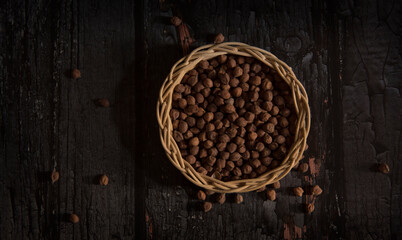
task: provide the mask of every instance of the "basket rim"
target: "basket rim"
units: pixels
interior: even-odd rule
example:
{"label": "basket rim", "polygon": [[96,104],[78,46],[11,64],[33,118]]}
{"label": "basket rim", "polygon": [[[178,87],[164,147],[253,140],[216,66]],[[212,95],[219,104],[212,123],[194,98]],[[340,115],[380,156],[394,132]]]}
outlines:
{"label": "basket rim", "polygon": [[[278,181],[287,175],[290,171],[300,160],[305,149],[307,139],[310,129],[310,108],[308,104],[308,97],[305,89],[301,82],[297,79],[291,68],[284,62],[279,59],[273,54],[263,49],[239,42],[225,42],[218,44],[209,44],[201,46],[193,50],[192,52],[178,60],[172,67],[168,75],[162,84],[157,103],[157,117],[161,142],[166,154],[173,165],[191,182],[200,187],[217,192],[245,192],[252,191],[276,181]],[[292,95],[297,116],[297,129],[294,141],[280,165],[255,178],[226,181],[222,181],[206,175],[198,174],[194,168],[186,161],[182,157],[176,142],[172,137],[173,129],[168,133],[167,128],[172,127],[172,121],[170,117],[170,112],[172,101],[171,97],[174,87],[180,83],[185,73],[193,69],[202,60],[208,60],[218,56],[226,54],[245,56],[255,58],[277,72],[284,81],[288,84],[292,91]],[[176,149],[175,153],[179,155],[178,159],[171,151]],[[289,166],[288,161],[294,155],[292,159]],[[298,103],[304,108],[299,109]],[[251,182],[260,182],[253,185]]]}

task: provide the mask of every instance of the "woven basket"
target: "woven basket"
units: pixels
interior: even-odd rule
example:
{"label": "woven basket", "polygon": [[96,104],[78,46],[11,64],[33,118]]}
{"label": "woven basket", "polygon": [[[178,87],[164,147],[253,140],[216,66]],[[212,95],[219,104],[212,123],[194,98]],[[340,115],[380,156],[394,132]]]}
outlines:
{"label": "woven basket", "polygon": [[[244,192],[254,191],[266,185],[271,184],[285,177],[289,172],[298,162],[301,159],[306,146],[306,141],[310,127],[310,111],[306,91],[289,66],[272,54],[262,49],[237,42],[227,42],[220,44],[211,44],[200,47],[191,52],[188,56],[184,57],[175,63],[161,88],[157,105],[157,118],[159,125],[160,135],[162,144],[171,163],[190,181],[196,185],[205,189],[223,193]],[[198,63],[202,60],[208,60],[223,54],[229,54],[255,58],[275,70],[290,87],[295,105],[294,107],[297,115],[297,126],[295,134],[294,141],[282,163],[277,167],[253,179],[244,179],[226,182],[198,173],[187,161],[182,158],[180,150],[173,137],[173,128],[170,116],[170,112],[172,104],[172,96],[175,86],[179,84],[186,73],[195,68]]]}

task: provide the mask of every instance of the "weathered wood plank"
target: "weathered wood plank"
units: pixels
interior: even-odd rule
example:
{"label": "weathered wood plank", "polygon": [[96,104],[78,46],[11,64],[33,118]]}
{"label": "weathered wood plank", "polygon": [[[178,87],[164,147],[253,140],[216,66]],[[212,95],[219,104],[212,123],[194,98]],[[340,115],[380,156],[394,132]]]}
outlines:
{"label": "weathered wood plank", "polygon": [[[1,168],[2,210],[2,238],[7,239],[57,239],[93,239],[131,239],[134,235],[135,217],[134,198],[134,108],[134,74],[132,70],[135,55],[134,46],[134,3],[127,1],[115,2],[112,6],[106,2],[50,1],[7,1],[2,15],[2,30],[8,34],[2,38],[2,67],[2,146]],[[92,101],[97,98],[109,98],[113,106],[107,109],[98,108]],[[83,78],[74,81],[65,74],[74,67],[80,68]],[[110,177],[110,186],[102,187],[97,184],[99,175],[105,173]],[[49,174],[55,167],[60,173],[60,180],[54,184],[50,183]],[[80,222],[74,225],[66,221],[67,214],[75,212],[80,218]]]}
{"label": "weathered wood plank", "polygon": [[[336,161],[327,151],[335,151],[334,147],[326,145],[334,131],[325,131],[333,128],[329,116],[334,114],[325,101],[332,98],[328,73],[328,49],[331,43],[326,37],[325,21],[323,14],[315,14],[314,11],[321,13],[326,11],[324,5],[307,1],[291,4],[284,2],[239,2],[203,1],[158,3],[147,0],[145,22],[148,59],[147,77],[151,96],[156,94],[170,67],[179,57],[181,51],[178,46],[176,29],[168,23],[169,18],[175,14],[180,16],[193,33],[196,41],[193,47],[209,43],[210,36],[222,32],[228,41],[242,41],[271,51],[292,66],[296,74],[305,85],[311,100],[313,126],[309,140],[310,148],[306,156],[316,157],[316,161],[321,163],[321,173],[306,180],[295,173],[290,174],[281,183],[282,187],[276,202],[266,201],[262,194],[253,193],[245,194],[245,203],[241,205],[227,203],[221,206],[215,204],[213,210],[206,214],[200,211],[199,202],[195,200],[195,187],[189,184],[170,164],[161,149],[153,150],[153,155],[148,155],[145,167],[147,180],[146,204],[153,228],[152,234],[154,238],[177,239],[186,236],[190,239],[261,239],[293,238],[305,236],[319,238],[332,234],[329,225],[336,224],[333,218],[340,217],[334,214],[326,214],[327,210],[335,201],[336,193],[329,194],[327,190],[336,182],[333,175],[324,170],[326,161]],[[303,200],[290,196],[290,187],[304,185],[318,182],[327,193],[316,201],[316,212],[311,216],[305,216],[302,210]],[[150,152],[158,143],[158,133],[152,122],[149,126],[150,141],[143,152]],[[154,119],[155,112],[142,112]],[[158,165],[162,166],[162,172],[154,167]],[[150,107],[157,99],[150,99]],[[330,100],[330,104],[339,104],[335,101]],[[162,45],[165,51],[159,51]]]}
{"label": "weathered wood plank", "polygon": [[[397,30],[400,25],[402,3],[398,2],[392,4],[378,3],[371,1],[357,1],[350,5],[343,6],[341,22],[344,31],[342,51],[343,58],[342,85],[343,135],[343,161],[345,172],[345,206],[347,238],[354,239],[397,239],[402,235],[401,222],[401,176],[402,170],[400,149],[401,143],[401,101],[400,90],[402,77],[400,55],[396,49],[400,49],[401,37]],[[386,162],[391,168],[390,174],[386,175],[374,172],[370,169],[376,164]]]}
{"label": "weathered wood plank", "polygon": [[58,96],[58,85],[60,80],[57,76],[60,64],[53,60],[58,54],[60,42],[57,38],[59,27],[56,20],[60,18],[60,9],[49,1],[38,1],[32,4],[22,1],[4,1],[2,9],[2,92],[2,155],[1,159],[2,179],[1,183],[2,193],[2,222],[1,237],[5,239],[47,238],[55,236],[55,228],[57,224],[54,213],[56,207],[52,199],[57,198],[57,194],[54,190],[55,186],[49,183],[49,173],[55,165],[57,148],[54,144],[58,138],[57,122],[59,105]]}
{"label": "weathered wood plank", "polygon": [[[85,2],[73,2],[72,6],[73,18],[73,26],[71,34],[72,59],[71,66],[79,68],[83,75],[82,79],[67,82],[61,93],[67,95],[66,110],[66,116],[68,120],[66,141],[68,151],[66,171],[68,183],[65,194],[62,198],[65,205],[64,212],[75,212],[81,216],[81,224],[73,226],[69,225],[60,232],[64,239],[70,239],[74,236],[84,239],[109,239],[113,238],[124,239],[130,239],[134,237],[135,215],[134,200],[135,202],[134,173],[135,169],[133,129],[134,117],[133,101],[134,87],[134,75],[132,69],[135,55],[134,46],[134,3],[125,1],[119,1],[112,4],[105,1]],[[102,108],[95,105],[93,101],[99,98],[108,98],[111,104],[110,108]],[[106,174],[110,180],[109,185],[105,187],[96,185],[100,174]]]}

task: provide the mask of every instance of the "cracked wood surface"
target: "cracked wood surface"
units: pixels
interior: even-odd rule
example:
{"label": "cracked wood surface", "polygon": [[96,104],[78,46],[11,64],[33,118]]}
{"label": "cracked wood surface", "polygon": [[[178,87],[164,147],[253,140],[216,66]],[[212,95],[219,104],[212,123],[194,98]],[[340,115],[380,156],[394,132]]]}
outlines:
{"label": "cracked wood surface", "polygon": [[[401,183],[402,179],[401,148],[401,33],[402,4],[397,1],[227,1],[121,0],[117,1],[37,0],[33,1],[5,0],[0,3],[0,66],[1,140],[0,155],[0,239],[324,239],[398,239],[402,234],[402,214]],[[198,189],[187,181],[169,162],[160,144],[155,108],[159,89],[171,67],[183,54],[180,31],[169,22],[172,15],[181,17],[193,41],[189,49],[209,43],[215,34],[222,32],[227,41],[241,41],[270,51],[290,65],[307,90],[312,114],[312,127],[308,140],[309,148],[303,161],[310,165],[309,173],[302,175],[294,171],[283,179],[275,202],[268,201],[263,193],[246,193],[242,204],[236,205],[231,194],[224,205],[214,204],[210,213],[203,213],[195,196]],[[297,198],[292,195],[291,187],[319,184],[324,192],[314,200],[308,196]],[[386,162],[391,170],[387,176],[373,171],[373,165]],[[109,98],[111,108],[99,108],[92,102],[98,98]],[[312,215],[303,214],[303,204],[315,201],[315,210]],[[82,71],[82,79],[70,79],[67,72],[76,67]],[[108,174],[110,181],[108,186],[98,186],[100,174]],[[48,174],[55,169],[60,172],[60,180],[52,184]],[[69,213],[76,213],[81,221],[74,225],[68,222]]]}

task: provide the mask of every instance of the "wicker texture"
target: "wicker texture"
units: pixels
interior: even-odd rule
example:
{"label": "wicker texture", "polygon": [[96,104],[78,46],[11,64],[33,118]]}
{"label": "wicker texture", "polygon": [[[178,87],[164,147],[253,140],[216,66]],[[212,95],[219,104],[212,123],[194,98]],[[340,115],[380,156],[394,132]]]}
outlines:
{"label": "wicker texture", "polygon": [[[159,126],[161,141],[169,159],[174,166],[191,182],[200,187],[217,192],[228,193],[253,191],[279,180],[286,176],[302,157],[306,145],[306,141],[310,128],[310,111],[306,91],[289,66],[272,54],[262,49],[237,42],[225,42],[227,43],[205,45],[196,49],[175,63],[161,88],[157,105],[157,118]],[[187,161],[182,158],[179,148],[173,137],[173,128],[171,119],[169,114],[172,106],[172,96],[175,86],[179,84],[186,73],[195,68],[198,63],[202,60],[208,60],[223,54],[228,54],[239,55],[247,57],[253,57],[275,70],[290,87],[295,105],[295,111],[297,115],[297,126],[294,141],[287,154],[280,165],[274,169],[270,170],[256,178],[252,179],[244,179],[226,182],[198,173]]]}

